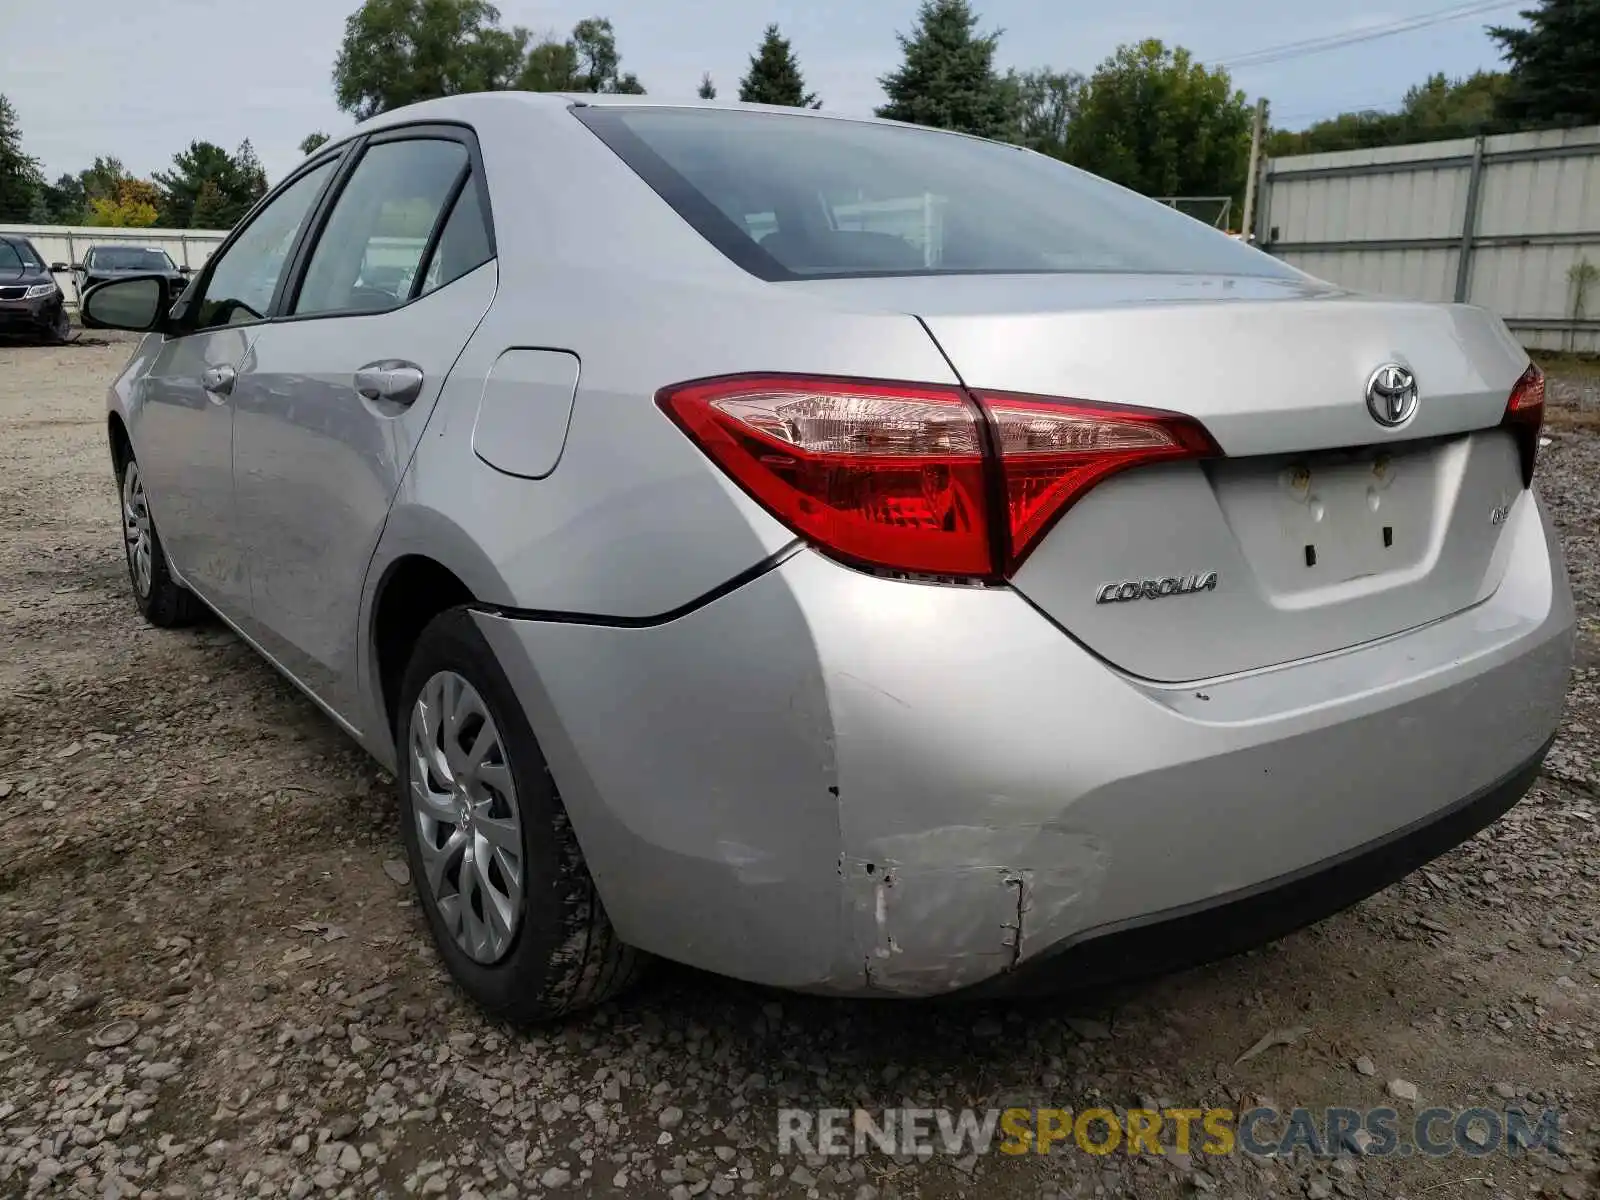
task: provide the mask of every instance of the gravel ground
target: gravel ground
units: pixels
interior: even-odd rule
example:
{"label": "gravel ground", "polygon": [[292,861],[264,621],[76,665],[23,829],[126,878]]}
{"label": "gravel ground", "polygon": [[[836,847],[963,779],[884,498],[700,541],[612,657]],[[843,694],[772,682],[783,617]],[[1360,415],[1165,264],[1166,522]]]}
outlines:
{"label": "gravel ground", "polygon": [[[851,1197],[1168,1196],[1592,1196],[1600,1182],[1600,691],[1600,379],[1578,372],[1552,381],[1552,431],[1540,483],[1563,529],[1583,620],[1579,660],[1563,736],[1530,797],[1482,836],[1357,908],[1250,956],[1092,1000],[988,1006],[843,1003],[783,995],[667,966],[627,998],[566,1025],[527,1035],[486,1022],[445,981],[405,885],[390,781],[234,637],[216,625],[174,634],[144,627],[128,598],[102,421],[102,388],[126,358],[128,345],[83,343],[58,349],[0,348],[0,1195],[517,1197],[578,1195]],[[1049,1155],[913,1162],[881,1154],[826,1162],[777,1153],[779,1106],[1248,1106],[1268,1100],[1279,1106],[1563,1108],[1562,1152],[1425,1159]],[[1295,1036],[1240,1063],[1241,1053],[1276,1030]]]}

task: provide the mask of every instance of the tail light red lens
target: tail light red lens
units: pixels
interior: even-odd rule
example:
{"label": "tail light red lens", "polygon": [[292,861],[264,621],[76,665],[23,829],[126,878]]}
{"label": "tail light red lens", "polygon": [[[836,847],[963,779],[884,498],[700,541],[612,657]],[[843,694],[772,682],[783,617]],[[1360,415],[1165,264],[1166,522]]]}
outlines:
{"label": "tail light red lens", "polygon": [[1130,466],[1220,453],[1199,424],[1178,414],[996,393],[972,397],[959,387],[792,376],[743,376],[699,381],[661,391],[658,404],[723,471],[785,524],[829,554],[861,565],[915,574],[995,579],[1014,571],[1059,516],[1096,483]]}
{"label": "tail light red lens", "polygon": [[1016,568],[1060,516],[1081,496],[1110,475],[1130,467],[1164,461],[1214,456],[1221,453],[1208,433],[1193,419],[1168,412],[982,392],[978,395],[995,428],[1006,497],[1007,574]]}
{"label": "tail light red lens", "polygon": [[1512,389],[1502,423],[1510,431],[1517,442],[1525,487],[1531,486],[1535,470],[1539,440],[1542,428],[1546,385],[1543,371],[1536,365],[1531,363]]}
{"label": "tail light red lens", "polygon": [[926,574],[980,576],[992,571],[985,499],[985,462],[978,414],[958,389],[788,377],[743,377],[690,384],[661,393],[657,402],[729,476],[797,533],[838,556],[864,564]]}

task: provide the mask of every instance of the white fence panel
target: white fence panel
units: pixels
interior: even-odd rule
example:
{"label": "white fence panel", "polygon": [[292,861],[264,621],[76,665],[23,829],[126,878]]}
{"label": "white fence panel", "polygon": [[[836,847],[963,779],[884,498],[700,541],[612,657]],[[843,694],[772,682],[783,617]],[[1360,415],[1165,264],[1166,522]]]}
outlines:
{"label": "white fence panel", "polygon": [[57,274],[57,279],[69,305],[75,306],[78,299],[70,268],[81,261],[84,253],[90,246],[112,244],[156,247],[165,250],[176,264],[198,270],[227,235],[228,231],[204,230],[177,230],[154,228],[131,229],[123,228],[0,224],[0,233],[19,235],[29,239],[48,264],[65,264],[70,272]]}
{"label": "white fence panel", "polygon": [[1271,159],[1264,165],[1255,232],[1257,244],[1313,275],[1356,289],[1421,299],[1476,303],[1498,313],[1529,347],[1600,353],[1600,279],[1580,287],[1576,277],[1585,262],[1600,270],[1600,126]]}

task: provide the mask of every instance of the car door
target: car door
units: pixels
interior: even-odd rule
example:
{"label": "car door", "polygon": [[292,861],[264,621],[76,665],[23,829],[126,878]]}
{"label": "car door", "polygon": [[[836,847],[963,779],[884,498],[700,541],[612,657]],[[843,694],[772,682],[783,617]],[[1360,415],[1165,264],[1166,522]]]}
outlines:
{"label": "car door", "polygon": [[334,175],[337,155],[294,176],[215,256],[199,289],[174,311],[176,332],[164,337],[129,412],[131,442],[137,455],[154,519],[168,557],[181,579],[215,608],[236,621],[249,613],[249,590],[241,549],[235,537],[232,461],[233,415],[231,393],[237,374],[269,314],[292,251],[318,199]]}
{"label": "car door", "polygon": [[265,328],[256,340],[235,384],[234,471],[237,519],[247,550],[255,634],[284,667],[337,711],[346,709],[356,692],[357,609],[365,573],[404,471],[450,370],[493,298],[496,285],[487,195],[471,135],[459,127],[413,127],[373,136],[347,171],[314,239],[301,252],[284,318]]}
{"label": "car door", "polygon": [[82,296],[87,289],[86,279],[89,271],[92,267],[94,251],[92,247],[85,251],[81,262],[73,265],[72,270],[72,278],[74,289],[75,299],[81,303]]}

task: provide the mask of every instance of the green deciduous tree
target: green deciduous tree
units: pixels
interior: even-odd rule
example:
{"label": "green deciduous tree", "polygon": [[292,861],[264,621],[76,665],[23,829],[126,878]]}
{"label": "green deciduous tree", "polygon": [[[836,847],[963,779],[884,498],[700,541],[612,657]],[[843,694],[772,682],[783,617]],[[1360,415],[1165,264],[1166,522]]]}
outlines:
{"label": "green deciduous tree", "polygon": [[42,216],[45,184],[37,159],[24,153],[20,126],[14,108],[6,97],[0,94],[0,219],[22,222],[30,222]]}
{"label": "green deciduous tree", "polygon": [[644,94],[644,90],[633,73],[622,73],[612,23],[607,18],[587,18],[576,23],[570,41],[574,48],[577,65],[574,90],[596,93]]}
{"label": "green deciduous tree", "polygon": [[574,90],[578,68],[576,47],[570,42],[547,39],[532,47],[516,82],[517,87],[524,90],[544,92]]}
{"label": "green deciduous tree", "polygon": [[146,180],[124,177],[118,181],[112,195],[91,199],[86,224],[93,226],[122,227],[148,227],[157,225],[161,195],[155,185]]}
{"label": "green deciduous tree", "polygon": [[314,153],[330,140],[330,136],[324,132],[318,131],[306,136],[298,146],[302,154],[308,156]]}
{"label": "green deciduous tree", "polygon": [[1497,114],[1509,90],[1510,78],[1503,73],[1479,71],[1463,79],[1451,79],[1441,72],[1408,89],[1402,103],[1401,112],[1409,140],[1429,140],[1471,135],[1496,126]]}
{"label": "green deciduous tree", "polygon": [[113,199],[122,180],[130,177],[119,159],[113,156],[96,156],[91,166],[80,173],[79,178],[85,194],[86,204],[98,199]]}
{"label": "green deciduous tree", "polygon": [[781,36],[777,24],[768,24],[758,50],[750,59],[749,69],[740,82],[739,99],[745,102],[818,109],[822,102],[813,94],[806,92],[803,77],[789,41]]}
{"label": "green deciduous tree", "polygon": [[483,0],[367,0],[347,18],[344,38],[333,71],[337,104],[360,120],[411,103],[442,96],[509,87],[523,70],[529,34],[525,28],[500,29],[498,9]]}
{"label": "green deciduous tree", "polygon": [[1093,73],[1084,85],[1081,101],[1067,132],[1068,161],[1147,195],[1234,195],[1242,193],[1248,161],[1252,114],[1243,92],[1234,90],[1226,70],[1208,70],[1181,47],[1169,49],[1159,40],[1152,39],[1121,47]]}
{"label": "green deciduous tree", "polygon": [[1042,68],[1023,72],[1009,72],[1005,80],[1013,95],[1014,109],[1014,126],[1009,137],[1018,144],[1057,158],[1065,158],[1067,153],[1067,132],[1080,104],[1084,83],[1083,76],[1071,71],[1062,72]]}
{"label": "green deciduous tree", "polygon": [[1266,152],[1272,156],[1338,151],[1471,136],[1484,132],[1505,132],[1519,127],[1499,113],[1510,82],[1505,74],[1480,71],[1466,78],[1452,80],[1440,72],[1409,89],[1398,111],[1371,110],[1346,113],[1318,122],[1301,131],[1272,130],[1266,141]]}
{"label": "green deciduous tree", "polygon": [[995,72],[993,61],[1000,31],[982,35],[977,34],[978,17],[965,0],[922,0],[915,29],[909,34],[897,35],[903,54],[903,65],[880,80],[889,101],[876,111],[882,117],[991,137],[1003,137],[1013,128],[1015,108],[1013,89]]}
{"label": "green deciduous tree", "polygon": [[620,72],[620,59],[611,22],[604,18],[588,18],[577,23],[571,36],[562,42],[548,36],[529,51],[515,84],[524,90],[603,93],[644,94],[644,89],[634,74]]}
{"label": "green deciduous tree", "polygon": [[715,99],[717,95],[717,90],[709,73],[703,73],[702,79],[697,90],[697,94],[699,98],[707,100]]}
{"label": "green deciduous tree", "polygon": [[[266,191],[266,176],[250,143],[247,139],[233,155],[209,142],[197,141],[175,156],[171,171],[155,173],[154,181],[160,192],[160,221],[165,227],[226,229],[236,223]],[[199,200],[210,187],[205,221],[201,219]]]}
{"label": "green deciduous tree", "polygon": [[1519,14],[1529,23],[1526,28],[1494,27],[1488,32],[1499,42],[1510,65],[1510,85],[1498,108],[1504,117],[1521,123],[1570,124],[1600,122],[1600,0],[1541,0],[1536,6]]}

